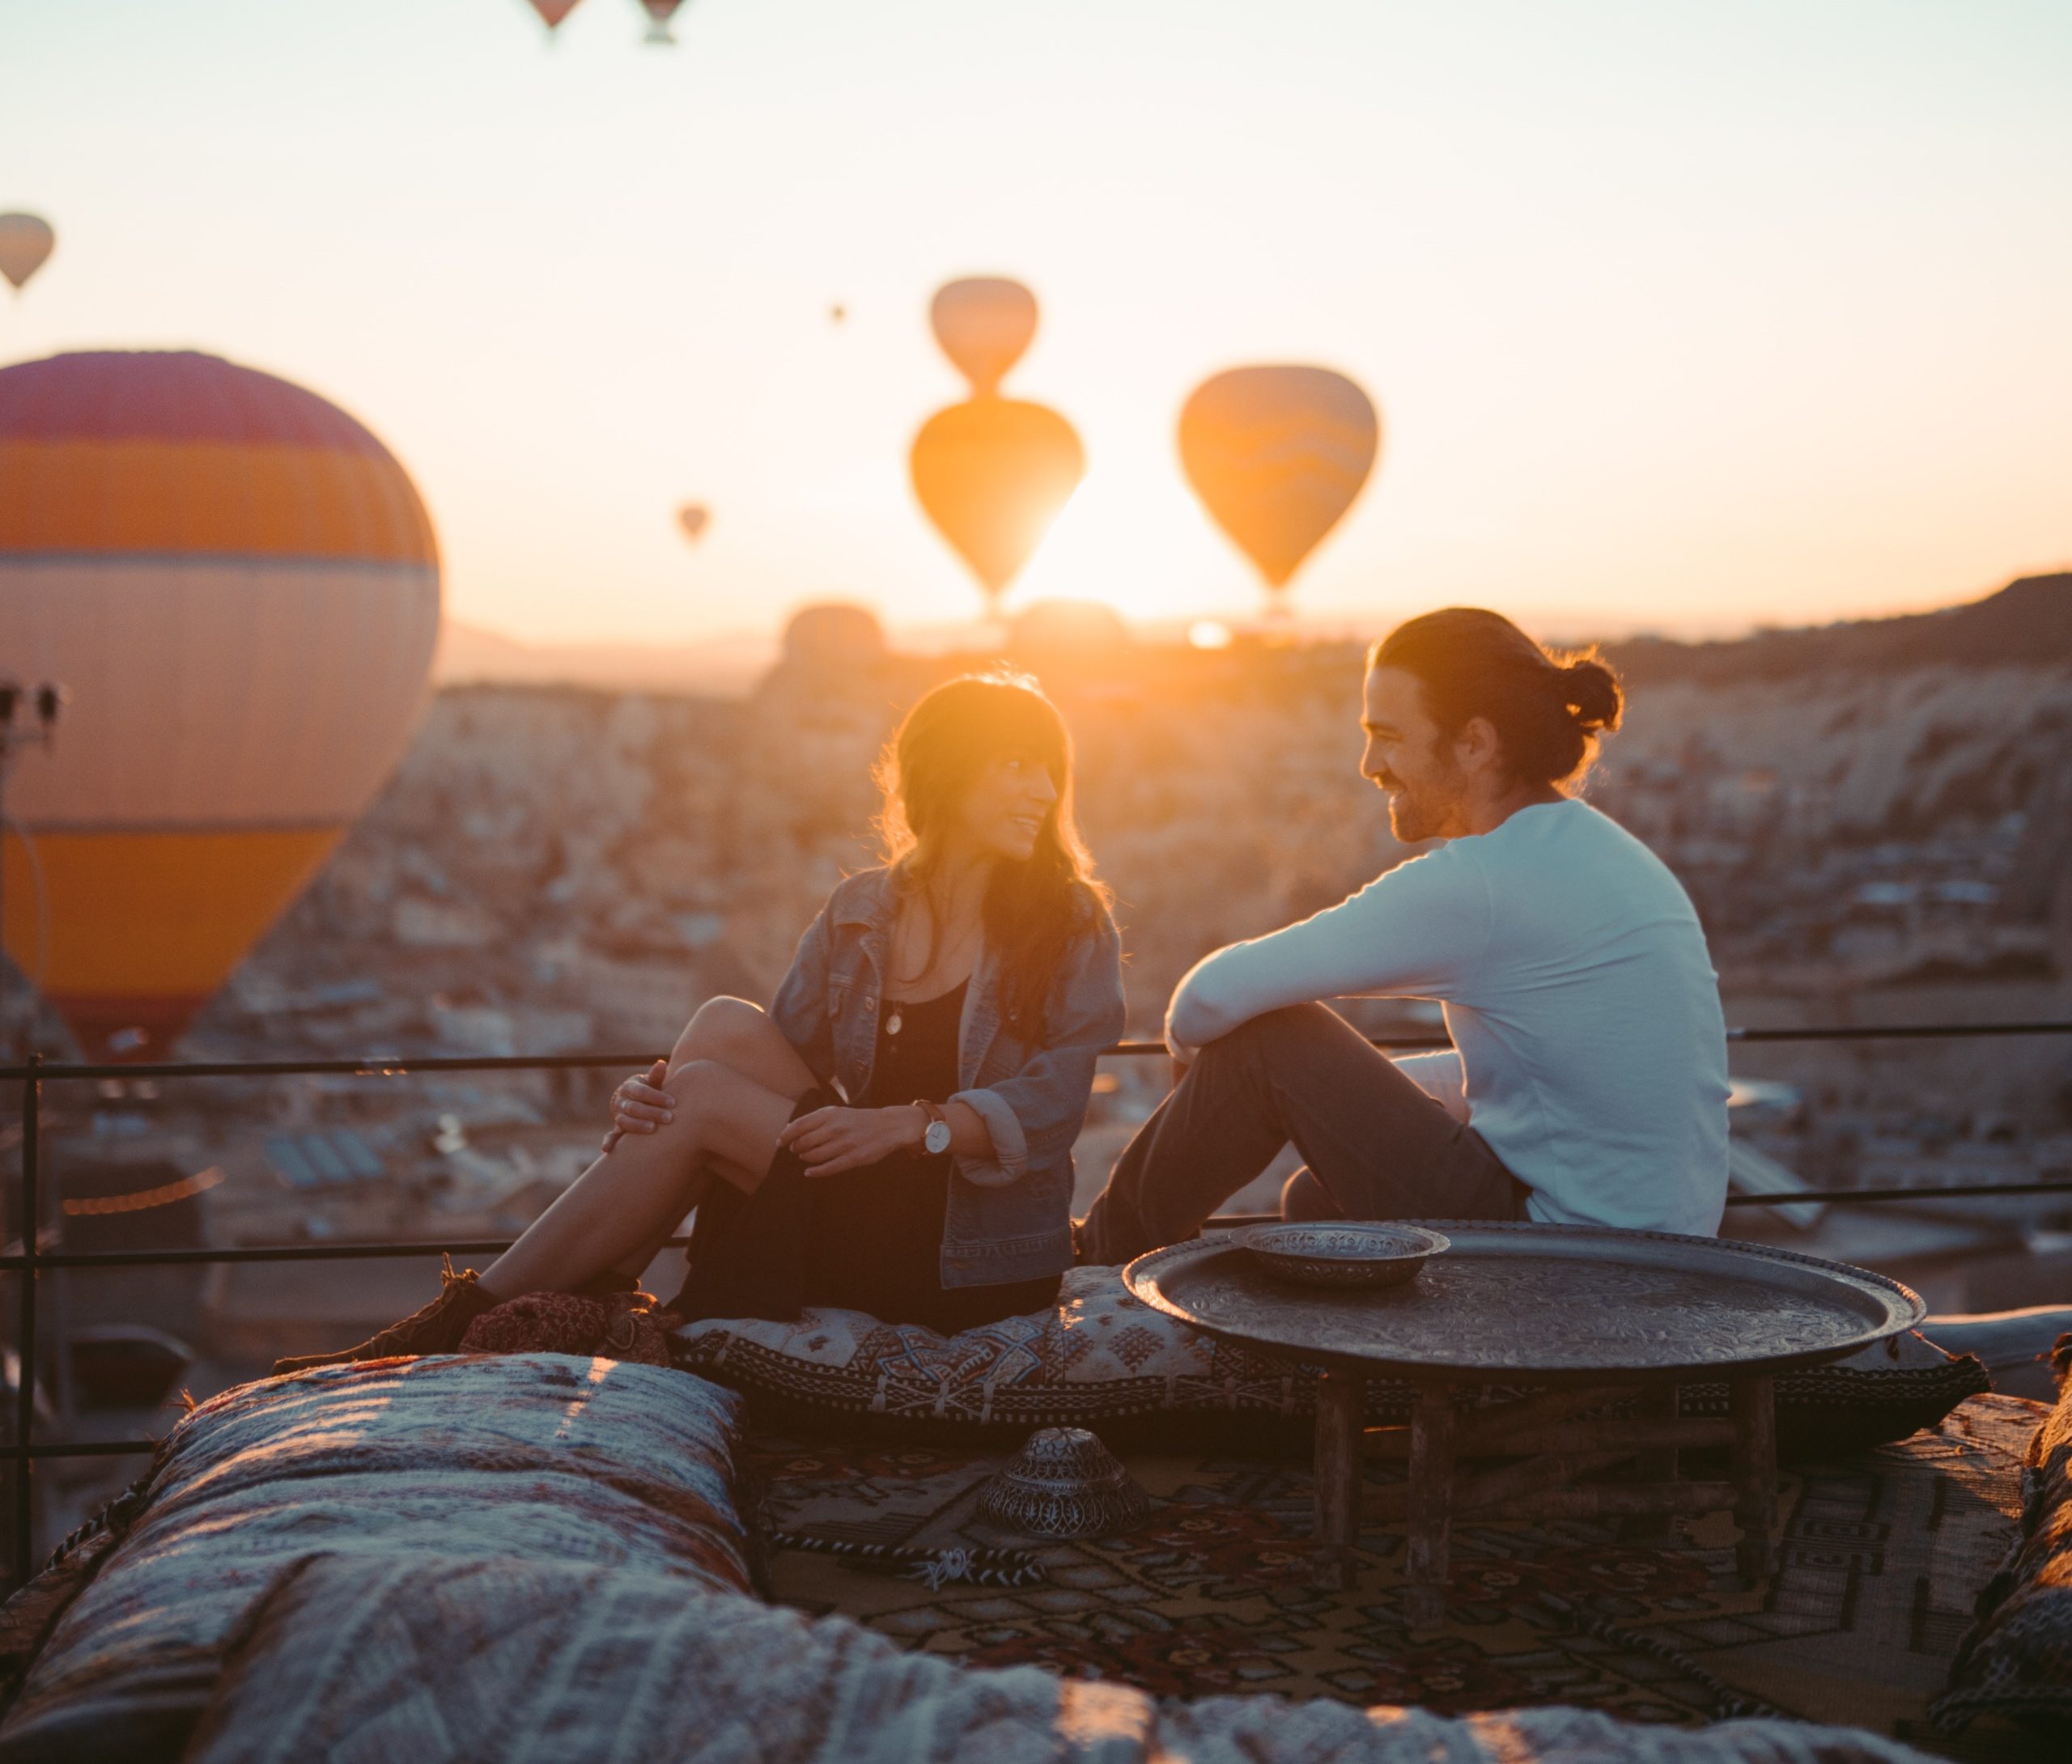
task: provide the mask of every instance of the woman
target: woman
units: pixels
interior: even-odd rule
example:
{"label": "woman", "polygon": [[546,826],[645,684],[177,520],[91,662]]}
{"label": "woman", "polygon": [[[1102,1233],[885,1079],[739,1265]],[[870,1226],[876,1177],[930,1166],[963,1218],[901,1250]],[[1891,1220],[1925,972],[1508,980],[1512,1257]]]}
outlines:
{"label": "woman", "polygon": [[949,1332],[1050,1304],[1071,1260],[1072,1146],[1083,1125],[1097,1056],[1124,1028],[1118,935],[1072,816],[1070,741],[1061,718],[1032,680],[1004,674],[962,678],[932,689],[912,708],[879,763],[886,863],[842,882],[806,932],[769,1014],[741,999],[715,999],[698,1009],[667,1062],[620,1087],[604,1154],[482,1275],[448,1274],[437,1300],[346,1353],[278,1362],[277,1372],[355,1359],[453,1351],[474,1317],[532,1291],[626,1291],[687,1212],[698,1209],[690,1278],[677,1306],[693,1315],[796,1316],[803,1304],[845,1305]]}

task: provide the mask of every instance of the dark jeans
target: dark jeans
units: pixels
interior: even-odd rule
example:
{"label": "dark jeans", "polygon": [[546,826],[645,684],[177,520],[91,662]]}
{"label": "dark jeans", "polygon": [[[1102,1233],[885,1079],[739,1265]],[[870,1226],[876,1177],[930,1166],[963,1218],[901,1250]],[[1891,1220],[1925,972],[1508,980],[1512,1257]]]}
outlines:
{"label": "dark jeans", "polygon": [[1261,1172],[1291,1141],[1307,1164],[1284,1190],[1283,1214],[1293,1218],[1523,1219],[1528,1193],[1472,1129],[1458,1121],[1328,1007],[1312,1003],[1263,1015],[1208,1046],[1127,1146],[1080,1231],[1081,1260],[1110,1265],[1195,1235],[1216,1207]]}

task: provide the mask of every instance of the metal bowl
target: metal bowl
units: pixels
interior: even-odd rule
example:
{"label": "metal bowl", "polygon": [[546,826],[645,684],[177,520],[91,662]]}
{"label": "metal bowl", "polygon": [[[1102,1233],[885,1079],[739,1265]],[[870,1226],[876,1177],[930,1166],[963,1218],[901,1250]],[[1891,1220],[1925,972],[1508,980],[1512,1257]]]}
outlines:
{"label": "metal bowl", "polygon": [[1149,1510],[1149,1497],[1105,1444],[1092,1432],[1072,1427],[1039,1429],[982,1493],[979,1505],[982,1516],[1004,1528],[1027,1536],[1057,1539],[1083,1539],[1107,1535],[1136,1522]]}
{"label": "metal bowl", "polygon": [[1450,1240],[1440,1232],[1413,1225],[1390,1222],[1280,1223],[1240,1228],[1231,1239],[1264,1272],[1278,1280],[1311,1287],[1375,1289],[1412,1280],[1427,1259],[1449,1249]]}

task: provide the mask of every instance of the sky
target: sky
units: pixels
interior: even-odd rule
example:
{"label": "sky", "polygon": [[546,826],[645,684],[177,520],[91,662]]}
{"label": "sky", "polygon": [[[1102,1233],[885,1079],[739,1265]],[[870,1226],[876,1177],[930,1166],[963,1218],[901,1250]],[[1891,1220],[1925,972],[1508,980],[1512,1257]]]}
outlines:
{"label": "sky", "polygon": [[[1257,579],[1191,498],[1172,440],[1180,403],[1208,373],[1245,363],[1315,362],[1353,375],[1382,411],[1383,456],[1366,492],[1294,582],[1305,617],[1365,628],[1451,601],[1499,605],[1547,635],[1733,630],[1946,604],[2071,559],[2072,9],[2059,0],[1746,0],[1730,6],[1632,0],[688,0],[672,48],[645,47],[636,0],[584,0],[552,41],[521,0],[0,0],[0,209],[33,209],[58,228],[57,252],[19,299],[0,299],[0,363],[74,347],[202,347],[310,385],[367,422],[414,474],[440,534],[449,617],[535,642],[671,642],[766,629],[805,602],[855,598],[906,626],[974,617],[981,600],[907,490],[905,452],[922,421],[965,392],[927,331],[929,295],[954,275],[1009,274],[1038,292],[1042,325],[1005,389],[1061,409],[1085,439],[1090,474],[1008,600],[1089,594],[1141,619],[1251,614]],[[671,516],[686,498],[714,511],[704,542],[686,546]]]}

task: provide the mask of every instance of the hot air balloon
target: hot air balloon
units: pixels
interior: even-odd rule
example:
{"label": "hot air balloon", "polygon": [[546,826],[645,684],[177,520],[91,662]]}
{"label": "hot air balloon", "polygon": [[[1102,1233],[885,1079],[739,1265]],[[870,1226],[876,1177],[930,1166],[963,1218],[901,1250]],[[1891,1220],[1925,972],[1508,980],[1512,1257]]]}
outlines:
{"label": "hot air balloon", "polygon": [[682,4],[684,0],[638,0],[650,22],[643,40],[649,45],[672,45],[677,41],[669,28],[670,20]]}
{"label": "hot air balloon", "polygon": [[318,868],[405,750],[422,702],[439,614],[435,535],[403,468],[363,425],[312,392],[204,354],[67,354],[0,369],[0,674],[66,681],[73,698],[55,745],[15,768],[8,808],[23,835],[5,841],[5,946],[92,1055],[159,1056]]}
{"label": "hot air balloon", "polygon": [[1350,507],[1371,471],[1379,446],[1380,425],[1374,404],[1358,384],[1334,371],[1310,366],[1262,366],[1232,369],[1207,379],[1187,399],[1178,421],[1178,446],[1187,480],[1216,522],[1254,562],[1271,592],[1283,590],[1301,564]]}
{"label": "hot air balloon", "polygon": [[0,213],[0,270],[18,294],[53,252],[57,236],[49,223],[32,213]]}
{"label": "hot air balloon", "polygon": [[528,3],[542,20],[550,33],[553,33],[574,9],[580,0],[528,0]]}
{"label": "hot air balloon", "polygon": [[978,577],[987,596],[989,612],[996,612],[1000,597],[1027,560],[1085,474],[1085,456],[1078,435],[1064,417],[1043,405],[987,395],[939,410],[923,425],[911,447],[910,468],[915,494],[932,523]]}
{"label": "hot air balloon", "polygon": [[1017,282],[1000,278],[974,278],[950,282],[937,290],[930,306],[931,324],[940,347],[970,381],[976,396],[992,392],[1030,346],[1038,323],[1038,304],[1032,292]]}
{"label": "hot air balloon", "polygon": [[709,511],[703,504],[686,503],[679,507],[676,514],[678,524],[688,540],[694,543],[700,538],[709,521]]}

